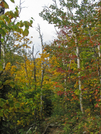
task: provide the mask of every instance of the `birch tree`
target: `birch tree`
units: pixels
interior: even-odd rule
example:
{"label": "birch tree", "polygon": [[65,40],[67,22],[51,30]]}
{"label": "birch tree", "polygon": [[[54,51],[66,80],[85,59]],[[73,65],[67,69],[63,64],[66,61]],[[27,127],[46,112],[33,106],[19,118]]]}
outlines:
{"label": "birch tree", "polygon": [[95,25],[95,20],[94,16],[96,15],[95,6],[96,8],[96,3],[93,2],[95,1],[83,0],[82,0],[80,5],[78,2],[78,0],[66,0],[68,1],[63,0],[59,0],[58,3],[56,0],[52,2],[54,3],[48,7],[45,7],[43,11],[40,14],[41,17],[43,17],[43,19],[48,21],[49,23],[54,24],[55,24],[56,27],[60,28],[67,27],[69,28],[68,33],[74,41],[76,46],[77,63],[77,67],[79,71],[78,74],[78,79],[80,95],[80,108],[82,113],[84,112],[83,107],[83,103],[82,88],[80,74],[80,68],[81,70],[80,61],[80,53],[81,46],[79,46],[79,43],[78,43],[81,37],[80,37],[81,35],[86,36],[88,36],[90,38],[92,34],[90,28],[91,30],[92,25],[92,21],[94,22],[93,25],[94,27]]}

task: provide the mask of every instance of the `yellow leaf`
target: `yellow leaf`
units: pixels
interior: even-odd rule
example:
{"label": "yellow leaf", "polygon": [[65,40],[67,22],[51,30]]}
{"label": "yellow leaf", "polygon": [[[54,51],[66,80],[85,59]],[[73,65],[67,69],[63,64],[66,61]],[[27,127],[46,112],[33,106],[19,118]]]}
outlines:
{"label": "yellow leaf", "polygon": [[25,29],[23,32],[23,36],[28,36],[29,32],[28,29]]}
{"label": "yellow leaf", "polygon": [[4,5],[5,9],[9,9],[9,5],[4,1]]}

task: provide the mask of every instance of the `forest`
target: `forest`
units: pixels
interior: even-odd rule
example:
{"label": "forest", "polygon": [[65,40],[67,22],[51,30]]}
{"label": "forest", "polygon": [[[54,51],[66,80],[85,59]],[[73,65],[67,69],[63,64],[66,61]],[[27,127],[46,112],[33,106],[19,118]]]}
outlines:
{"label": "forest", "polygon": [[[50,44],[44,44],[43,39],[42,32],[40,26],[38,26],[37,31],[39,33],[41,48],[42,46],[42,51],[39,55],[36,51],[35,53],[35,48],[31,39],[34,35],[29,38],[29,29],[32,27],[34,19],[32,18],[28,21],[18,21],[20,13],[20,7],[16,7],[14,11],[10,10],[4,13],[4,9],[9,8],[9,6],[5,0],[0,0],[0,133],[3,134],[72,134],[101,134],[101,1],[89,0],[82,0],[80,4],[78,0],[53,0],[53,4],[48,7],[44,7],[42,11],[38,15],[50,24],[54,24],[57,34],[57,38],[53,40]],[[14,3],[14,0],[9,0],[13,3]]]}

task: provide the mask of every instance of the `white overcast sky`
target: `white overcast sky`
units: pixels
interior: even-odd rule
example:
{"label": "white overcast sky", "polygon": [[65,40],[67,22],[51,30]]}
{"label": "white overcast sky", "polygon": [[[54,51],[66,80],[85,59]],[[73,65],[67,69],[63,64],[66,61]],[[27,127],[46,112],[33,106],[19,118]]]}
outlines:
{"label": "white overcast sky", "polygon": [[[30,28],[30,32],[29,36],[33,36],[33,45],[34,43],[36,47],[36,51],[40,50],[40,41],[38,33],[36,30],[37,26],[37,24],[39,24],[41,28],[41,32],[43,33],[43,41],[47,43],[48,43],[56,38],[56,33],[53,25],[49,24],[48,23],[48,22],[43,20],[39,15],[39,13],[43,10],[43,6],[49,6],[52,2],[53,4],[52,0],[21,0],[22,2],[23,3],[22,6],[23,7],[20,15],[20,19],[23,20],[30,20],[31,18],[32,17],[33,17],[35,21],[33,23],[33,28]],[[20,0],[15,0],[15,3],[11,3],[10,0],[7,0],[7,2],[9,5],[9,9],[11,10],[15,9],[13,8],[18,5],[19,7],[19,2]]]}

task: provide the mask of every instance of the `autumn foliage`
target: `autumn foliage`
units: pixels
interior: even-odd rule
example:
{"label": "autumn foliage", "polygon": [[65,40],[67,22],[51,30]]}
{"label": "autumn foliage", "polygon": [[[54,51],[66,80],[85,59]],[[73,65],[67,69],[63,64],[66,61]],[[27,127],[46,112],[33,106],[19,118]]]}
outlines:
{"label": "autumn foliage", "polygon": [[[56,125],[62,129],[62,133],[67,134],[79,134],[83,133],[90,134],[100,134],[101,132],[101,88],[101,21],[101,2],[95,3],[88,3],[88,0],[83,0],[80,6],[76,1],[73,5],[72,0],[68,0],[67,3],[59,0],[60,7],[59,9],[55,1],[50,7],[43,10],[40,15],[44,19],[58,27],[57,38],[50,44],[42,46],[42,54],[41,52],[37,58],[34,52],[34,47],[31,51],[30,47],[32,43],[31,39],[28,39],[29,29],[32,25],[33,20],[27,21],[16,21],[17,17],[19,17],[19,11],[17,7],[14,12],[10,11],[0,16],[0,33],[2,36],[1,40],[2,42],[2,50],[0,62],[0,130],[1,134],[9,134],[13,133],[22,134],[43,134],[48,130],[49,125],[53,124],[53,128]],[[68,10],[68,15],[65,11],[65,6]],[[75,15],[72,11],[72,9],[76,9]],[[31,52],[27,52],[30,48]]]}

